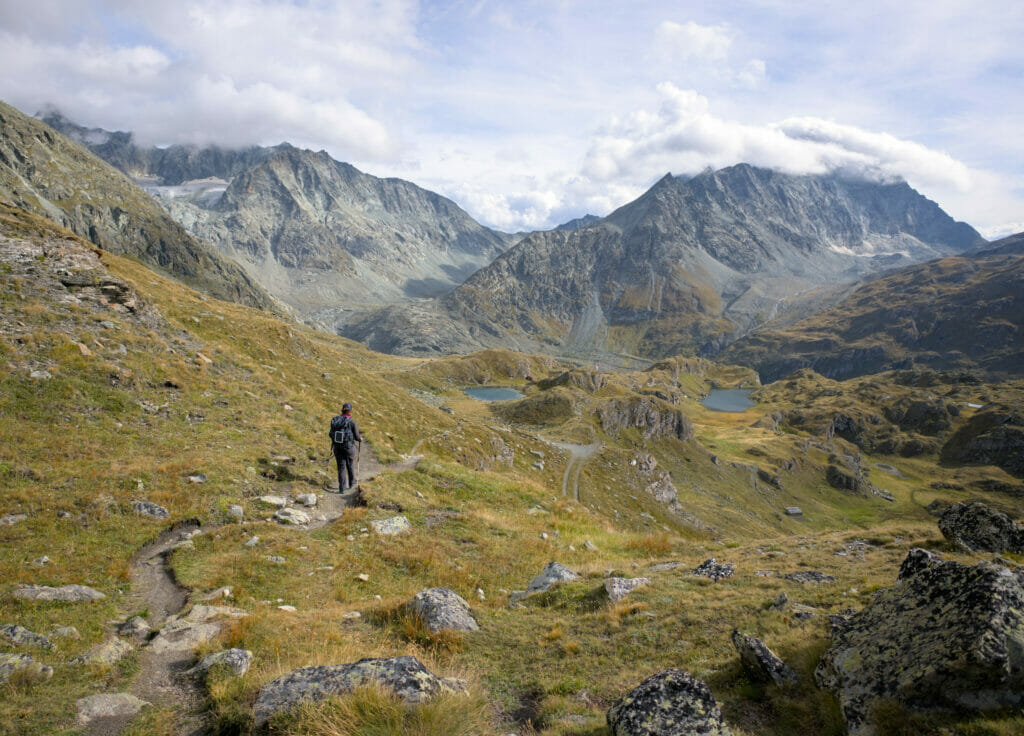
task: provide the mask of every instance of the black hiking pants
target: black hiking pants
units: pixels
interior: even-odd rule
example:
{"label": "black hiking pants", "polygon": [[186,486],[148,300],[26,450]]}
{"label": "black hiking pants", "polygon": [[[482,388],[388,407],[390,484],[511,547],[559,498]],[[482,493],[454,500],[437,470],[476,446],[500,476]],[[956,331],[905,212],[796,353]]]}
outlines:
{"label": "black hiking pants", "polygon": [[356,449],[354,444],[346,445],[339,445],[335,444],[333,449],[337,463],[338,481],[339,493],[344,493],[350,488],[355,486],[356,479],[354,466],[356,455]]}

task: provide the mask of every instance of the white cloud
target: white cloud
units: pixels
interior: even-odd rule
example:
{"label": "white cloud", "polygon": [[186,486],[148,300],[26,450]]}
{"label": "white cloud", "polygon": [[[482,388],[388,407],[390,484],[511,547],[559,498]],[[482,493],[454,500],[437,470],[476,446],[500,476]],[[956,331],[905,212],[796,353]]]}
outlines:
{"label": "white cloud", "polygon": [[716,60],[724,60],[728,55],[733,42],[732,34],[726,25],[704,26],[691,21],[682,24],[671,21],[664,21],[657,27],[655,35],[656,43],[661,54],[671,60],[688,60],[693,59]]}
{"label": "white cloud", "polygon": [[1024,232],[1024,221],[1005,223],[981,229],[980,231],[983,236],[990,240],[997,240],[1012,235]]}

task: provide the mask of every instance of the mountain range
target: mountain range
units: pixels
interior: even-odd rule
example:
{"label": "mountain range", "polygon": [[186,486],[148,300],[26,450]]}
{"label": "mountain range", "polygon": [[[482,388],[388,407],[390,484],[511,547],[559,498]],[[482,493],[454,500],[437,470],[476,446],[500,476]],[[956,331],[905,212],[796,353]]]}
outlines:
{"label": "mountain range", "polygon": [[570,231],[534,232],[449,294],[432,303],[392,306],[346,324],[341,332],[378,350],[408,354],[431,354],[499,346],[572,354],[632,354],[652,358],[681,354],[714,355],[732,341],[784,313],[793,321],[841,296],[843,286],[892,268],[975,249],[986,242],[971,226],[955,221],[904,182],[876,183],[833,176],[789,175],[743,164],[685,179],[666,175],[645,194],[595,223]]}
{"label": "mountain range", "polygon": [[326,152],[303,150],[284,144],[270,148],[248,148],[240,151],[182,146],[144,148],[135,144],[130,133],[83,128],[54,113],[43,118],[141,182],[163,203],[172,216],[195,236],[204,239],[237,262],[270,293],[294,308],[305,320],[330,329],[343,322],[352,310],[444,294],[504,251],[516,237],[481,226],[453,201],[398,178],[378,178],[331,158]]}

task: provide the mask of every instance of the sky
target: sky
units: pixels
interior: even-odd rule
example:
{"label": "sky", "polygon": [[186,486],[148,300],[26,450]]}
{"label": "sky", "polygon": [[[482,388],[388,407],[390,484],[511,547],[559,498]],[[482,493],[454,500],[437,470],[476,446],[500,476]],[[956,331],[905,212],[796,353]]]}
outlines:
{"label": "sky", "polygon": [[219,0],[212,2],[139,3],[132,0],[0,0],[0,98],[31,115],[51,105],[79,124],[134,132],[139,142],[157,144],[273,145],[284,141],[328,153],[376,176],[399,176],[450,197],[482,223],[507,231],[542,229],[588,213],[603,215],[635,198],[667,172],[682,176],[744,162],[796,173],[845,172],[884,181],[902,179],[989,238],[1024,230],[1024,4],[1017,0],[874,0],[622,1],[590,0],[343,0]]}

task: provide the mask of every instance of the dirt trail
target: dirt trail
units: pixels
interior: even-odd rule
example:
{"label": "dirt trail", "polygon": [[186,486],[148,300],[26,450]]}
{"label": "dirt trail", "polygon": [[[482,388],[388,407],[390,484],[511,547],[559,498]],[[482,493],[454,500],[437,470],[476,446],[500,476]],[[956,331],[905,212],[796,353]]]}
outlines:
{"label": "dirt trail", "polygon": [[[129,611],[146,610],[148,624],[155,629],[180,612],[187,603],[189,590],[178,583],[167,563],[167,556],[172,547],[181,540],[182,534],[199,529],[199,522],[191,520],[176,525],[136,552],[130,562],[130,577],[134,591],[127,602]],[[132,694],[156,706],[172,706],[180,716],[175,728],[178,734],[193,736],[203,733],[203,721],[196,712],[202,701],[201,695],[194,681],[179,678],[175,676],[188,667],[193,659],[192,652],[175,652],[157,653],[144,646],[141,650],[139,670],[127,691]],[[91,736],[115,736],[134,719],[128,716],[97,719],[85,731]]]}
{"label": "dirt trail", "polygon": [[[170,618],[182,612],[189,602],[189,590],[178,583],[168,563],[167,557],[173,546],[181,540],[183,534],[200,529],[198,521],[191,520],[176,525],[142,548],[133,557],[129,566],[133,592],[125,609],[131,611],[147,609],[149,626],[156,630]],[[204,700],[196,682],[189,679],[181,679],[177,675],[192,664],[194,652],[186,651],[155,652],[143,646],[141,654],[139,671],[128,689],[131,694],[157,706],[172,706],[179,715],[175,731],[182,736],[198,736],[206,731],[202,717],[196,712]],[[368,442],[361,450],[357,478],[357,491],[349,493],[326,492],[318,495],[318,519],[307,526],[307,531],[320,528],[341,517],[345,509],[354,504],[358,496],[359,482],[367,482],[385,470],[403,471],[414,468],[423,456],[411,454],[394,463],[382,465]],[[95,721],[86,732],[90,736],[115,736],[131,722],[131,717],[102,719]],[[209,532],[217,527],[208,527],[204,531]]]}
{"label": "dirt trail", "polygon": [[594,443],[587,445],[582,445],[558,441],[550,441],[551,444],[569,452],[570,456],[564,472],[562,484],[562,496],[568,496],[570,478],[572,483],[572,496],[576,501],[580,501],[579,480],[583,467],[588,459],[596,453],[601,447],[601,443]]}

